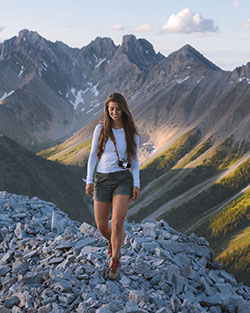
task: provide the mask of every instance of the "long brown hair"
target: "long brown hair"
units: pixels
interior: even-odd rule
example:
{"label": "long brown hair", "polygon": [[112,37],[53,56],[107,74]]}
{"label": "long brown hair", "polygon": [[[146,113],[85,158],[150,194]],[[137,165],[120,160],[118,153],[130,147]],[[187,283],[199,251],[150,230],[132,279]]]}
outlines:
{"label": "long brown hair", "polygon": [[131,114],[126,100],[121,94],[117,93],[112,93],[107,99],[104,106],[104,120],[102,129],[100,133],[99,142],[98,144],[97,155],[100,160],[102,154],[104,151],[106,143],[109,137],[114,143],[115,138],[112,129],[112,119],[109,114],[108,108],[110,101],[114,102],[119,105],[119,106],[122,111],[122,120],[125,136],[127,147],[127,158],[129,162],[136,157],[136,148],[135,135],[138,134],[133,118]]}

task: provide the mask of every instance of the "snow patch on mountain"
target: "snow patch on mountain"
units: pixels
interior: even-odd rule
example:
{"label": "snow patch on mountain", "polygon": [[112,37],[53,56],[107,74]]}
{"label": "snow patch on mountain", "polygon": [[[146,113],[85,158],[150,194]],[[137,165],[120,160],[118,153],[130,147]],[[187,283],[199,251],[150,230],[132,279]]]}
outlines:
{"label": "snow patch on mountain", "polygon": [[99,67],[106,59],[107,58],[102,58],[104,59],[99,59],[99,60],[96,66],[95,65],[95,69]]}
{"label": "snow patch on mountain", "polygon": [[20,73],[19,71],[18,77],[21,77],[25,69],[23,65],[21,67]]}
{"label": "snow patch on mountain", "polygon": [[4,94],[0,99],[0,101],[2,101],[9,97],[10,96],[16,91],[14,90],[13,90],[9,92],[5,92]]}
{"label": "snow patch on mountain", "polygon": [[202,79],[206,77],[202,76],[197,82],[198,85]]}
{"label": "snow patch on mountain", "polygon": [[142,149],[146,151],[150,154],[154,153],[157,150],[155,145],[154,144],[150,142],[147,142],[142,144]]}
{"label": "snow patch on mountain", "polygon": [[250,79],[246,77],[239,77],[237,81],[239,82],[243,82],[245,80],[249,85],[250,83]]}
{"label": "snow patch on mountain", "polygon": [[177,80],[177,83],[180,84],[189,79],[190,76],[188,76],[183,79]]}
{"label": "snow patch on mountain", "polygon": [[99,94],[99,90],[98,92],[97,88],[100,82],[99,82],[89,90],[91,90],[91,91],[94,95],[96,98]]}
{"label": "snow patch on mountain", "polygon": [[76,110],[79,104],[84,104],[84,95],[88,90],[89,92],[89,88],[87,88],[84,90],[78,90],[73,87],[70,90],[70,92],[67,92],[66,97],[69,98],[69,102],[73,105],[74,109],[75,110]]}

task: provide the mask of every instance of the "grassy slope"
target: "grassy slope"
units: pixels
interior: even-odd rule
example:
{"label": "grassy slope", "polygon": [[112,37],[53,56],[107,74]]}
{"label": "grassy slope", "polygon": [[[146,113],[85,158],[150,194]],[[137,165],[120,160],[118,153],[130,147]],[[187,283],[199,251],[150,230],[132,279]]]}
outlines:
{"label": "grassy slope", "polygon": [[204,236],[209,240],[211,248],[213,248],[217,256],[217,261],[223,264],[226,270],[227,270],[234,274],[239,281],[243,281],[250,286],[250,278],[249,274],[250,268],[250,259],[248,251],[250,250],[250,245],[249,234],[250,230],[249,226],[250,216],[250,186],[246,191],[242,193],[228,204],[220,211],[207,221],[201,225],[197,230],[197,234]]}
{"label": "grassy slope", "polygon": [[168,214],[163,214],[162,218],[166,218],[170,225],[182,231],[184,231],[195,222],[200,219],[203,213],[213,210],[216,206],[232,196],[245,187],[249,184],[250,180],[250,158],[242,164],[232,173],[214,184],[206,190],[195,196],[191,201],[187,202],[182,205],[177,209],[172,211]]}
{"label": "grassy slope", "polygon": [[225,236],[231,233],[235,228],[244,227],[249,225],[250,217],[250,190],[240,196],[235,200],[225,207],[217,214],[210,219],[208,227],[209,232],[208,236],[212,239],[216,239],[219,237]]}
{"label": "grassy slope", "polygon": [[91,146],[92,138],[90,138],[76,145],[66,147],[64,144],[57,145],[49,149],[43,150],[36,154],[42,157],[54,161],[56,161],[63,164],[72,165],[84,166],[87,162],[88,155],[90,151]]}
{"label": "grassy slope", "polygon": [[[149,198],[148,204],[144,204],[142,209],[130,217],[131,220],[140,221],[165,203],[181,195],[185,192],[198,185],[208,179],[213,177],[230,166],[240,158],[245,153],[246,149],[244,148],[239,149],[238,145],[228,145],[232,144],[232,140],[229,138],[212,150],[208,155],[193,168],[185,168],[181,167],[197,158],[210,148],[212,140],[210,139],[203,141],[195,147],[190,146],[191,151],[178,165],[171,169],[165,168],[162,171],[158,170],[158,176],[160,176],[155,183],[151,184],[150,189],[142,193],[141,201],[145,199],[148,193],[152,193],[154,189],[156,194],[160,190],[164,190],[164,192],[159,193],[159,196],[154,198],[152,203]],[[158,157],[161,158],[169,155],[169,150],[171,150],[171,157],[176,156],[175,163],[180,157],[184,156],[179,152],[180,147],[184,147],[186,142],[194,142],[191,140],[187,140],[188,132],[180,138],[168,149]],[[159,163],[159,162],[156,156],[149,164],[149,168],[146,164],[141,171],[141,180],[147,174],[149,178],[153,176],[155,169]],[[162,217],[164,218],[168,218],[167,214]],[[171,186],[166,182],[171,181]],[[154,166],[151,162],[157,163]],[[146,168],[147,172],[145,174],[144,172]],[[173,179],[175,175],[177,179]],[[152,170],[148,171],[150,167]],[[175,225],[177,228],[179,225]],[[197,217],[199,218],[199,213]],[[187,151],[188,149],[183,150]]]}
{"label": "grassy slope", "polygon": [[161,175],[167,171],[181,158],[187,153],[192,150],[199,140],[201,135],[197,129],[192,129],[180,137],[168,148],[159,155],[151,160],[141,168],[141,183],[143,187],[153,180]]}
{"label": "grassy slope", "polygon": [[239,281],[242,281],[249,285],[250,285],[250,227],[246,227],[243,231],[239,233],[232,239],[230,241],[227,248],[221,253],[217,257],[217,261],[223,264],[224,268],[229,271],[233,273]]}

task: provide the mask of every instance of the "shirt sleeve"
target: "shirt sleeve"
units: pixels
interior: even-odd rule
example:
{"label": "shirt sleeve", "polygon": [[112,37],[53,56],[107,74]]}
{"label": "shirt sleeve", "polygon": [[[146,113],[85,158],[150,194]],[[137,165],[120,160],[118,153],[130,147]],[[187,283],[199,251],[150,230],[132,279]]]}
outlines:
{"label": "shirt sleeve", "polygon": [[139,161],[138,154],[139,152],[140,138],[137,134],[135,138],[135,139],[137,147],[136,150],[136,155],[135,159],[132,160],[131,165],[131,170],[133,177],[134,183],[134,187],[136,187],[140,188],[140,184],[139,169]]}
{"label": "shirt sleeve", "polygon": [[88,161],[87,169],[87,173],[86,182],[88,184],[93,183],[93,176],[97,161],[98,161],[97,153],[99,138],[102,127],[102,125],[100,124],[98,124],[95,129],[93,134],[92,141],[91,149]]}

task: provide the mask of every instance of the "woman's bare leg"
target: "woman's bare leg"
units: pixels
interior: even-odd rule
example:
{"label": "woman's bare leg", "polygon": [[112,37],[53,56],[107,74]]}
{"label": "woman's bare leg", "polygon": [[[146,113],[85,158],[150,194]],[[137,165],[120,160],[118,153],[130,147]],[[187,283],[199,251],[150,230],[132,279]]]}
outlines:
{"label": "woman's bare leg", "polygon": [[111,234],[112,254],[112,258],[119,258],[120,254],[120,251],[123,243],[124,237],[124,227],[123,229],[124,222],[128,209],[130,202],[131,196],[127,195],[117,195],[113,197],[112,208],[112,230]]}
{"label": "woman's bare leg", "polygon": [[107,240],[111,241],[111,227],[109,224],[109,218],[111,203],[96,201],[95,199],[94,204],[94,212],[96,224],[99,231]]}

